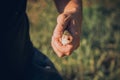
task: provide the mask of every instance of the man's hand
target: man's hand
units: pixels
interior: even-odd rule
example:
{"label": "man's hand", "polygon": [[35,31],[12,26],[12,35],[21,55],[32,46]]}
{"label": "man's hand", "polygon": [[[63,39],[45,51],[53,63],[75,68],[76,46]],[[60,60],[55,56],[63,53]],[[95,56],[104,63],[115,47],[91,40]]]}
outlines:
{"label": "man's hand", "polygon": [[[74,6],[71,8],[68,6],[72,4],[72,2],[68,5],[67,5],[64,11],[65,12],[63,12],[58,16],[57,20],[57,24],[54,30],[52,38],[51,44],[54,50],[59,57],[67,56],[71,54],[73,51],[79,47],[80,41],[81,25],[82,20],[81,19],[82,15],[81,17],[81,11],[75,7]],[[69,31],[71,35],[72,39],[72,42],[68,44],[64,45],[63,45],[61,41],[63,33],[65,30]]]}

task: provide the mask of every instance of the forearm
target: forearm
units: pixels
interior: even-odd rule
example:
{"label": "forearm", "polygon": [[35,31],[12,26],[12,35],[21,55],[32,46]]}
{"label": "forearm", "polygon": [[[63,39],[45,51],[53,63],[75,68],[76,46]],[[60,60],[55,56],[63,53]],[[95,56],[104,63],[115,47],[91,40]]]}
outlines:
{"label": "forearm", "polygon": [[76,10],[81,12],[82,10],[82,0],[54,0],[56,7],[59,13],[61,13],[73,10],[74,11],[75,10],[76,12]]}

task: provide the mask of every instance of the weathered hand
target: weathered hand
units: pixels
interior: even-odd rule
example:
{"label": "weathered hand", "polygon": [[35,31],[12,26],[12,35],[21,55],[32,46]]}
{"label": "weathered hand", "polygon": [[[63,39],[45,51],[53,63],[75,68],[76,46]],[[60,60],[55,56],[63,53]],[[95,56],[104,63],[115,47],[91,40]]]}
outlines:
{"label": "weathered hand", "polygon": [[[80,12],[75,12],[67,11],[69,12],[65,12],[59,15],[57,19],[57,24],[53,33],[51,44],[54,50],[59,57],[61,57],[69,55],[76,49],[77,49],[80,43],[80,39],[81,27],[81,17],[79,13]],[[62,44],[61,39],[62,41],[62,37],[64,30],[68,30],[69,32],[72,36],[69,37],[72,38],[72,42],[67,44],[66,45]]]}

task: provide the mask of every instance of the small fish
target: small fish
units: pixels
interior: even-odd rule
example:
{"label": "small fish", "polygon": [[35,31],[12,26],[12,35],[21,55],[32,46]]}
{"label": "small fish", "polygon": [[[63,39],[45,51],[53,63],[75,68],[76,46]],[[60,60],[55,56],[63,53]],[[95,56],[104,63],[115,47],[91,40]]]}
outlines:
{"label": "small fish", "polygon": [[61,42],[62,42],[63,45],[66,45],[72,42],[73,38],[71,34],[68,30],[65,30],[63,33]]}

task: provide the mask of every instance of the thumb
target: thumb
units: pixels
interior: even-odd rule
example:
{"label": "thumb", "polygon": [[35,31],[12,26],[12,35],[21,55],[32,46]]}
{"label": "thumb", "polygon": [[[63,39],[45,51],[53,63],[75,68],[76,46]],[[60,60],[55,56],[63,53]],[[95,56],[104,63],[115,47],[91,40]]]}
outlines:
{"label": "thumb", "polygon": [[54,31],[54,34],[58,36],[56,37],[61,37],[63,33],[63,32],[67,27],[69,23],[71,15],[69,14],[67,14],[63,13],[59,15],[57,19],[57,23],[56,27]]}
{"label": "thumb", "polygon": [[57,19],[57,24],[59,24],[63,26],[64,27],[68,26],[67,25],[70,20],[71,15],[66,13],[63,13],[59,15]]}

